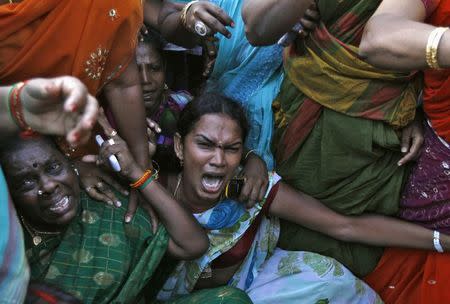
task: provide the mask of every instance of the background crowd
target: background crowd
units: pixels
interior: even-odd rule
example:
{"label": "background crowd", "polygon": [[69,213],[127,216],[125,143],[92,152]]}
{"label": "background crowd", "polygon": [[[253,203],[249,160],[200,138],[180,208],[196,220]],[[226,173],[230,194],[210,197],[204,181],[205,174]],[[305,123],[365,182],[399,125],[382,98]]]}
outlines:
{"label": "background crowd", "polygon": [[0,0],[0,285],[1,303],[306,303],[449,303],[450,249],[450,105],[450,0],[219,0],[186,1]]}

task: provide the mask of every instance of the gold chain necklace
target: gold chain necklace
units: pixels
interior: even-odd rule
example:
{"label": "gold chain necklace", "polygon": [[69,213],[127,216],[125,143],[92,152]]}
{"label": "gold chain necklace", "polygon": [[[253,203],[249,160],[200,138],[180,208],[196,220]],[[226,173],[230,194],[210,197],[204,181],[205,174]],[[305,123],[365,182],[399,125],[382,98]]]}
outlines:
{"label": "gold chain necklace", "polygon": [[42,241],[42,237],[38,234],[45,235],[51,235],[56,236],[60,234],[62,232],[52,232],[40,231],[34,228],[26,222],[23,216],[21,215],[20,214],[20,218],[21,220],[23,225],[32,238],[33,242],[33,243],[35,246],[39,245]]}

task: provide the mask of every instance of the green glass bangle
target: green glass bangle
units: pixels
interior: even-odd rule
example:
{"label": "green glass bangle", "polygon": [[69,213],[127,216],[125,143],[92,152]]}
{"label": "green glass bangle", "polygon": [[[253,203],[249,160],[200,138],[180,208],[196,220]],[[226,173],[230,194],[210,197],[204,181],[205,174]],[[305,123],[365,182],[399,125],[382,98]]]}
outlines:
{"label": "green glass bangle", "polygon": [[157,179],[158,179],[158,172],[157,172],[154,174],[149,178],[140,186],[139,187],[139,188],[141,191],[145,189],[148,185]]}

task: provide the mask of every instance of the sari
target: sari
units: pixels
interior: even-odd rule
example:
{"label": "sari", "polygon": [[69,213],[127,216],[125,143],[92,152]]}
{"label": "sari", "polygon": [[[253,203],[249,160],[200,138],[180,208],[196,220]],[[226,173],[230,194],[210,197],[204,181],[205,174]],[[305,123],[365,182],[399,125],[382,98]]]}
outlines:
{"label": "sari", "polygon": [[279,222],[277,218],[268,218],[261,213],[265,204],[269,204],[269,198],[271,190],[281,178],[273,172],[269,176],[270,183],[265,199],[250,209],[246,209],[243,204],[229,199],[220,202],[211,209],[194,215],[201,225],[206,229],[210,242],[210,247],[205,255],[194,261],[183,261],[178,264],[158,295],[158,299],[167,300],[190,293],[203,272],[212,265],[215,260],[235,246],[257,219],[261,220],[254,239],[246,256],[239,268],[227,284],[244,290],[250,297],[255,304],[262,303],[300,303],[348,303],[382,303],[377,294],[336,260],[310,252],[286,251],[275,247],[279,236]]}
{"label": "sari", "polygon": [[[166,252],[169,236],[164,227],[160,225],[156,233],[152,232],[150,220],[144,210],[139,208],[130,224],[125,224],[123,219],[127,209],[126,204],[118,209],[90,199],[83,191],[80,200],[81,205],[78,215],[62,235],[44,237],[42,242],[35,246],[29,236],[26,241],[27,247],[26,253],[30,263],[32,279],[41,281],[58,287],[78,298],[84,303],[137,303],[143,300],[146,293],[151,291],[152,286],[148,286],[161,260]],[[248,303],[242,295],[231,290],[209,290],[197,297],[207,297],[211,299],[210,303],[220,303],[228,294],[240,299],[244,299],[242,303]],[[197,303],[185,297],[184,303]],[[123,203],[127,199],[116,193]]]}
{"label": "sari", "polygon": [[[437,230],[447,234],[450,232],[450,144],[448,135],[450,134],[450,91],[448,87],[450,80],[450,69],[425,70],[424,109],[427,119],[424,125],[424,143],[421,154],[408,179],[400,203],[400,217],[433,230]],[[399,304],[450,303],[450,294],[448,290],[450,265],[450,254],[429,251],[398,249],[387,249],[375,271],[365,278],[366,282],[372,286],[380,295],[386,303]],[[442,0],[434,0],[428,1],[422,0],[430,17],[426,22],[439,26],[448,26],[450,22],[450,1]]]}
{"label": "sari", "polygon": [[2,171],[0,167],[0,204],[1,202],[0,214],[0,293],[2,297],[1,302],[14,304],[23,302],[25,298],[29,279],[29,268],[25,258],[25,254],[23,236],[17,216],[11,200],[9,196],[6,182]]}
{"label": "sari", "polygon": [[[143,22],[143,12],[142,1],[138,0],[125,1],[115,0],[102,1],[88,0],[40,0],[0,5],[0,83],[5,85],[37,77],[43,77],[47,78],[68,75],[76,77],[84,83],[92,95],[96,96],[107,83],[116,78],[123,72],[134,55],[137,39],[137,34]],[[92,138],[89,144],[74,150],[62,138],[58,143],[66,155],[74,158],[97,151],[97,146]]]}
{"label": "sari", "polygon": [[[279,173],[288,184],[301,191],[318,199],[330,208],[342,214],[355,215],[370,212],[392,215],[397,213],[402,187],[408,168],[396,165],[401,156],[397,131],[413,120],[415,113],[417,89],[412,79],[413,75],[380,70],[364,62],[358,55],[358,46],[366,23],[381,1],[358,0],[332,1],[318,0],[318,7],[321,14],[321,21],[317,29],[305,40],[287,50],[284,55],[285,78],[279,95],[274,102],[275,120],[274,151]],[[367,274],[374,269],[382,253],[382,249],[358,244],[345,243],[299,226],[282,221],[281,226],[280,248],[311,251],[335,258],[359,276]]]}
{"label": "sari", "polygon": [[240,103],[246,111],[249,122],[250,129],[245,143],[247,148],[253,150],[264,159],[269,170],[273,169],[275,164],[271,150],[271,141],[273,134],[273,113],[271,107],[271,103],[278,93],[284,76],[282,65],[282,47],[278,45],[263,47],[255,47],[250,44],[245,35],[245,25],[241,15],[242,0],[209,0],[223,9],[235,21],[235,27],[228,29],[233,36],[229,39],[221,35],[217,35],[218,40],[218,51],[213,71],[206,85],[206,90],[218,92]]}

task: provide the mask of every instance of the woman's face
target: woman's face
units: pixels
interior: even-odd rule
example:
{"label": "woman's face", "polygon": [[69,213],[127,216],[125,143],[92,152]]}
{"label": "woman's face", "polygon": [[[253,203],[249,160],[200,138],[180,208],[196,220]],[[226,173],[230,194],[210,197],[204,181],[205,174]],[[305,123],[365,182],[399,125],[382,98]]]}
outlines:
{"label": "woman's face", "polygon": [[242,157],[243,142],[242,131],[238,123],[227,115],[221,114],[206,114],[196,123],[190,133],[184,138],[183,142],[177,137],[175,145],[176,152],[178,157],[183,159],[184,164],[183,171],[183,188],[185,196],[194,203],[204,206],[208,206],[217,202],[227,183],[234,175]]}
{"label": "woman's face", "polygon": [[22,215],[37,228],[47,229],[56,228],[55,225],[62,226],[69,224],[72,219],[76,216],[79,199],[79,190],[78,179],[66,158],[54,147],[47,142],[39,139],[22,144],[17,150],[8,152],[3,161],[3,166],[12,198],[18,211]]}
{"label": "woman's face", "polygon": [[136,58],[140,73],[140,76],[143,93],[144,101],[147,111],[151,114],[159,105],[162,101],[164,91],[165,77],[164,64],[161,56],[155,48],[148,44],[140,41],[136,50]]}

